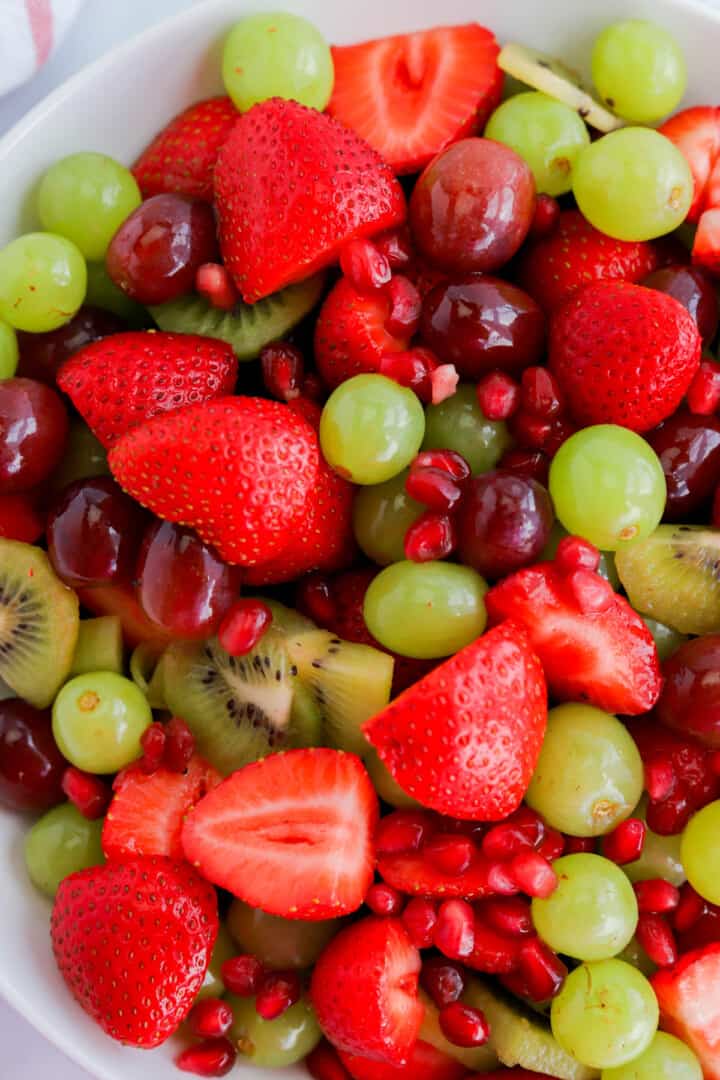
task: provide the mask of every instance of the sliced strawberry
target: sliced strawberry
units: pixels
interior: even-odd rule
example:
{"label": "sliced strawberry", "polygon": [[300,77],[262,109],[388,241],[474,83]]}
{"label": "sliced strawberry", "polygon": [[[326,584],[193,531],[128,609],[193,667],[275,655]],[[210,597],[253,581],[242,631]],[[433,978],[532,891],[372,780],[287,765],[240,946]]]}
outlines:
{"label": "sliced strawberry", "polygon": [[692,259],[694,263],[705,268],[715,275],[720,274],[720,205],[718,207],[704,211],[698,223],[693,245]]}
{"label": "sliced strawberry", "polygon": [[340,1051],[339,1055],[343,1064],[354,1080],[432,1080],[461,1080],[466,1074],[466,1068],[458,1061],[426,1042],[418,1040],[415,1044],[406,1063],[402,1065],[393,1065],[386,1062],[380,1062]]}
{"label": "sliced strawberry", "polygon": [[[426,845],[437,835],[459,832],[473,840],[473,826],[444,818],[430,811],[417,810],[407,811],[399,810],[383,818],[377,836],[378,870],[385,882],[406,895],[442,898],[461,897],[468,899],[480,899],[492,893],[487,876],[492,865],[478,848],[474,847],[472,861],[463,873],[451,876],[438,866],[426,849]],[[412,837],[421,836],[420,844],[415,846]],[[411,845],[405,848],[405,839]]]}
{"label": "sliced strawberry", "polygon": [[342,930],[321,953],[312,975],[311,996],[320,1026],[329,1041],[341,1051],[396,1065],[403,1065],[408,1061],[420,1030],[424,1008],[418,996],[418,977],[421,965],[420,953],[411,943],[400,919],[367,917]]}
{"label": "sliced strawberry", "polygon": [[662,1028],[679,1037],[692,1048],[699,1058],[705,1080],[720,1080],[720,942],[686,954],[673,967],[658,972],[650,979],[660,1007]]}
{"label": "sliced strawberry", "polygon": [[495,622],[512,619],[524,625],[543,666],[551,694],[559,700],[586,701],[612,713],[637,714],[650,710],[658,698],[662,682],[655,644],[645,624],[624,598],[612,593],[604,610],[590,611],[582,607],[567,578],[551,563],[541,563],[508,576],[487,593],[485,599],[489,617]]}
{"label": "sliced strawberry", "polygon": [[182,834],[186,857],[210,880],[266,912],[285,917],[318,920],[350,913],[360,906],[372,880],[374,859],[372,839],[378,816],[378,800],[364,766],[354,755],[323,748],[294,750],[274,755],[240,769],[202,799],[188,816]]}
{"label": "sliced strawberry", "polygon": [[476,23],[381,38],[352,46],[332,47],[336,83],[327,111],[354,130],[381,154],[397,173],[416,173],[450,143],[481,130],[490,114],[500,102],[503,77],[497,64],[498,46],[493,34]]}
{"label": "sliced strawberry", "polygon": [[120,582],[111,584],[81,588],[75,588],[81,604],[95,615],[115,615],[120,618],[124,640],[131,647],[143,642],[157,643],[160,647],[167,644],[173,639],[155,623],[148,619],[137,601],[133,587],[129,584]]}
{"label": "sliced strawberry", "polygon": [[161,767],[149,775],[138,765],[131,766],[118,775],[113,786],[115,792],[104,822],[102,837],[103,852],[108,860],[125,860],[140,855],[165,855],[178,860],[183,858],[181,835],[184,819],[191,807],[221,781],[221,776],[197,755],[192,757],[185,772],[172,771]]}
{"label": "sliced strawberry", "polygon": [[720,108],[708,106],[695,106],[681,111],[661,125],[659,131],[674,143],[682,152],[689,164],[694,182],[694,197],[686,219],[690,222],[697,222],[708,205],[707,196],[707,186],[714,168],[720,157]]}

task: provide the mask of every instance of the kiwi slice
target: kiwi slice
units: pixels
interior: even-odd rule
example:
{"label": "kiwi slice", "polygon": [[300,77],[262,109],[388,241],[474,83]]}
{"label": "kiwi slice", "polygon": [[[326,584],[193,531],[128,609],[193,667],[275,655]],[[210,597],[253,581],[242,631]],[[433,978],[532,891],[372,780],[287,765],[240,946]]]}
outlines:
{"label": "kiwi slice", "polygon": [[37,708],[47,708],[69,675],[78,636],[79,620],[79,604],[76,594],[61,582],[54,572],[46,554],[38,547],[25,543],[2,538],[0,542],[0,676],[16,694]]}
{"label": "kiwi slice", "polygon": [[151,314],[162,331],[197,334],[222,340],[232,346],[240,361],[255,359],[266,344],[284,336],[306,316],[318,302],[323,290],[325,278],[323,274],[317,274],[299,283],[292,285],[252,305],[239,301],[229,312],[214,307],[202,295],[188,295],[150,308]]}
{"label": "kiwi slice", "polygon": [[390,699],[394,662],[391,656],[371,646],[343,641],[325,629],[287,637],[287,649],[302,681],[311,688],[323,718],[325,740],[329,745],[364,756],[371,750],[361,730],[361,725],[387,705]]}
{"label": "kiwi slice", "polygon": [[296,610],[287,606],[276,600],[264,597],[257,597],[268,606],[272,613],[273,617],[272,627],[286,636],[299,635],[318,629],[313,621]]}
{"label": "kiwi slice", "polygon": [[701,635],[720,632],[720,531],[700,526],[661,525],[647,538],[635,541],[615,553],[616,570],[634,609],[682,633]]}
{"label": "kiwi slice", "polygon": [[123,675],[123,642],[121,622],[119,616],[104,616],[81,620],[70,675],[74,676],[97,671],[111,671]]}
{"label": "kiwi slice", "polygon": [[131,678],[146,697],[152,709],[161,710],[167,710],[163,680],[163,666],[161,662],[164,646],[154,642],[147,641],[141,643],[134,649],[130,659],[129,668]]}
{"label": "kiwi slice", "polygon": [[271,628],[251,652],[241,657],[231,657],[215,639],[205,642],[174,642],[166,649],[158,666],[167,709],[185,720],[193,732],[199,752],[222,773],[227,774],[272,752],[294,746],[318,745],[322,732],[321,714],[313,696],[302,685],[284,644],[283,636]]}

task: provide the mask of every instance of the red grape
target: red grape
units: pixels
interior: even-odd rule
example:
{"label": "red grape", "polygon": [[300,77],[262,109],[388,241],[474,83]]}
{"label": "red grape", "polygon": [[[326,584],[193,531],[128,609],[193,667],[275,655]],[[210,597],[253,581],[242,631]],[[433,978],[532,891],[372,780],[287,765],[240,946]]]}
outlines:
{"label": "red grape", "polygon": [[39,710],[18,699],[0,700],[0,804],[15,810],[41,812],[63,801],[62,778],[67,764],[53,739],[50,710]]}
{"label": "red grape", "polygon": [[102,309],[87,306],[81,308],[71,320],[58,329],[45,333],[18,332],[18,342],[20,351],[18,375],[38,380],[54,387],[57,373],[62,363],[88,344],[107,336],[126,330],[126,323],[117,316]]}
{"label": "red grape", "polygon": [[652,273],[641,283],[645,286],[665,293],[675,298],[686,308],[696,321],[700,335],[706,344],[712,341],[717,331],[720,317],[720,308],[714,284],[709,276],[699,267],[680,265],[671,265],[660,268]]}
{"label": "red grape", "polygon": [[501,577],[535,561],[546,545],[554,519],[551,501],[546,489],[533,479],[502,470],[496,470],[474,477],[469,483],[458,517],[459,552],[461,560],[484,576],[494,579]]}
{"label": "red grape", "polygon": [[645,437],[658,456],[666,478],[667,494],[664,518],[668,521],[683,521],[690,514],[702,507],[712,496],[720,474],[720,420],[715,416],[694,415],[683,409],[677,412]]}
{"label": "red grape", "polygon": [[7,494],[26,491],[42,483],[59,462],[65,446],[68,428],[67,412],[59,395],[41,382],[25,378],[16,377],[0,381],[0,494]]}
{"label": "red grape", "polygon": [[657,714],[660,721],[668,727],[694,737],[708,747],[720,749],[720,681],[717,674],[720,669],[720,635],[715,634],[696,638],[683,644],[663,665],[665,682],[657,707]]}

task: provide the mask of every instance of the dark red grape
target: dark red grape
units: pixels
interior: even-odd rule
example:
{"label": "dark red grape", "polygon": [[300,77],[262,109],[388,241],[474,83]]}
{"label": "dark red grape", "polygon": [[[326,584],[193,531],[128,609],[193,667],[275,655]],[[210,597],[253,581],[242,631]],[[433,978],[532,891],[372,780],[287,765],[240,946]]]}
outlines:
{"label": "dark red grape", "polygon": [[97,585],[113,581],[131,579],[140,542],[147,520],[147,514],[111,477],[99,476],[74,482],[64,489],[52,509],[47,524],[48,552],[56,572],[67,583],[76,586]]}
{"label": "dark red grape", "polygon": [[720,654],[720,634],[695,638],[683,644],[663,665],[665,682],[657,707],[658,718],[666,726],[696,738],[709,747],[720,748]]}
{"label": "dark red grape", "polygon": [[667,487],[667,497],[664,518],[668,521],[682,521],[708,501],[712,495],[720,475],[720,420],[716,416],[694,415],[684,409],[678,411],[645,437],[658,455],[665,475]]}
{"label": "dark red grape", "polygon": [[126,330],[127,324],[116,315],[101,309],[88,306],[81,308],[71,320],[58,329],[45,333],[17,332],[20,351],[18,375],[38,380],[54,387],[57,373],[62,363],[86,345],[107,336]]}
{"label": "dark red grape", "polygon": [[39,381],[15,377],[0,381],[0,495],[26,491],[40,484],[52,471],[61,459],[67,437],[68,425],[67,414],[60,395]]}
{"label": "dark red grape", "polygon": [[106,257],[106,266],[111,279],[127,294],[143,304],[160,304],[192,291],[197,270],[204,263],[215,261],[219,257],[213,211],[207,203],[176,194],[160,194],[146,200],[130,215],[112,239]]}
{"label": "dark red grape", "polygon": [[37,709],[18,699],[0,700],[0,804],[15,810],[42,812],[63,801],[64,797],[61,785],[63,773],[67,764],[61,754],[53,738],[50,711]]}
{"label": "dark red grape", "polygon": [[192,530],[167,522],[159,521],[150,526],[144,538],[138,562],[138,600],[146,615],[155,623],[174,636],[184,639],[204,638],[212,634],[237,597],[241,578],[240,569],[225,564],[213,549],[202,541]]}
{"label": "dark red grape", "polygon": [[512,149],[494,141],[480,138],[468,138],[455,143],[429,164],[416,183],[410,202],[410,222],[414,239],[421,253],[437,267],[452,272],[494,271],[505,264],[519,249],[533,221],[535,205],[535,183],[529,167]]}
{"label": "dark red grape", "polygon": [[641,283],[645,286],[663,292],[675,298],[686,308],[696,321],[700,335],[706,344],[713,340],[717,331],[720,318],[720,308],[715,287],[710,277],[699,267],[678,264],[663,267],[653,272]]}
{"label": "dark red grape", "polygon": [[517,371],[537,363],[541,356],[545,335],[545,318],[541,309],[531,297],[512,284],[491,276],[471,276],[438,285],[424,298],[421,326],[422,338],[443,362],[454,364],[462,377],[476,380],[491,369]]}
{"label": "dark red grape", "polygon": [[495,470],[475,477],[470,481],[458,515],[459,554],[462,561],[488,578],[496,579],[532,563],[538,558],[548,540],[554,519],[552,504],[547,490],[533,479],[504,470]]}

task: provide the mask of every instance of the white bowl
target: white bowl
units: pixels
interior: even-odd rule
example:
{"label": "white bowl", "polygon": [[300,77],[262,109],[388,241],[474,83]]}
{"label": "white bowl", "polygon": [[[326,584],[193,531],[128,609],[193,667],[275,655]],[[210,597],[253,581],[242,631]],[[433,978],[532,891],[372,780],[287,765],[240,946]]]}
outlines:
{"label": "white bowl", "polygon": [[[244,13],[260,9],[291,9],[315,21],[330,41],[343,43],[427,26],[479,20],[494,30],[501,41],[516,40],[565,58],[580,69],[586,69],[591,41],[601,27],[614,19],[633,16],[655,19],[672,31],[684,47],[689,69],[688,103],[717,103],[720,99],[720,73],[717,62],[720,13],[692,0],[496,0],[367,0],[357,6],[328,0],[209,0],[154,28],[79,73],[40,104],[0,142],[0,174],[3,182],[0,203],[0,245],[34,224],[28,200],[36,179],[51,162],[72,151],[100,150],[129,163],[164,123],[192,101],[220,91],[219,44],[227,27]],[[0,810],[0,877],[4,912],[0,924],[0,992],[45,1035],[96,1077],[106,1080],[177,1080],[179,1074],[172,1064],[172,1044],[151,1053],[124,1048],[107,1038],[73,1001],[59,977],[51,954],[48,930],[49,904],[33,889],[25,872],[21,845],[27,821]],[[241,1076],[254,1080],[274,1072],[244,1066]],[[308,1076],[300,1066],[283,1074],[288,1080]]]}

